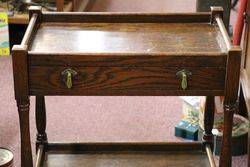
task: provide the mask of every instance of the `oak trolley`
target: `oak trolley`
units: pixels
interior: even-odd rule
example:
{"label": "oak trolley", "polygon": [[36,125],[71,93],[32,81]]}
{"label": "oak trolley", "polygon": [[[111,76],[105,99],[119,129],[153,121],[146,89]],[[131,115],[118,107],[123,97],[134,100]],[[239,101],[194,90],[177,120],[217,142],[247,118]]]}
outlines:
{"label": "oak trolley", "polygon": [[[232,45],[222,20],[223,10],[219,7],[212,7],[211,12],[195,13],[178,13],[174,14],[156,13],[90,13],[42,12],[40,7],[31,7],[29,24],[21,44],[14,46],[12,50],[15,92],[20,121],[21,139],[21,167],[64,166],[76,167],[81,166],[88,167],[111,166],[122,167],[183,166],[198,167],[215,166],[212,154],[213,137],[212,132],[214,112],[214,96],[225,96],[224,107],[224,131],[219,166],[224,167],[231,167],[231,135],[233,114],[238,108],[238,95],[241,49]],[[162,142],[122,142],[110,143],[104,142],[94,143],[50,143],[47,138],[46,131],[46,121],[45,96],[55,96],[60,96],[145,96],[206,96],[206,104],[204,120],[205,124],[205,131],[201,142],[172,143]],[[29,96],[36,96],[37,152],[37,163],[33,165],[31,148],[29,124]]]}

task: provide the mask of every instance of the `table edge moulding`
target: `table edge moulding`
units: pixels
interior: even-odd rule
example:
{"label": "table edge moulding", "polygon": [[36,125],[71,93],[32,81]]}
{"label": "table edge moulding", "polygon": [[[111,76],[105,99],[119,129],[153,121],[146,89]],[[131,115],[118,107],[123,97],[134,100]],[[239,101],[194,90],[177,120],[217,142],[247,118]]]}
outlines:
{"label": "table edge moulding", "polygon": [[[117,155],[128,158],[130,153],[139,154],[143,157],[145,153],[152,155],[158,155],[158,153],[169,155],[183,156],[186,151],[185,157],[194,156],[193,152],[200,154],[200,161],[204,161],[202,155],[206,154],[207,166],[216,167],[212,152],[213,142],[212,130],[214,119],[214,96],[225,96],[224,105],[224,130],[219,165],[221,167],[231,167],[231,146],[232,120],[234,112],[238,109],[238,92],[240,71],[241,51],[240,47],[233,46],[223,23],[223,9],[219,7],[211,7],[211,12],[191,13],[117,13],[43,12],[40,7],[31,7],[29,11],[29,24],[21,44],[13,46],[12,52],[15,96],[19,115],[21,138],[21,167],[48,166],[48,156],[54,152],[58,152],[63,154],[76,152],[97,157],[104,155],[111,157]],[[116,142],[64,143],[52,143],[48,142],[46,131],[46,116],[45,97],[49,95],[78,95],[87,96],[92,95],[121,96],[142,96],[199,95],[206,96],[206,103],[204,116],[205,128],[202,141],[198,142],[171,143],[165,142]],[[116,25],[120,23],[153,23],[159,25],[165,23],[187,24],[198,23],[214,26],[222,38],[219,42],[224,46],[226,51],[216,52],[187,52],[135,53],[131,52],[121,53],[95,53],[75,52],[69,53],[37,52],[31,49],[40,27],[46,23],[61,23],[65,24],[82,23],[112,23]],[[30,96],[36,96],[36,118],[37,132],[36,149],[37,155],[36,162],[33,166],[30,136],[29,114]],[[187,166],[187,161],[181,159],[178,163]],[[130,158],[127,163],[131,165]],[[98,78],[92,78],[99,74]],[[194,39],[199,37],[193,35]],[[72,161],[71,166],[75,166]]]}

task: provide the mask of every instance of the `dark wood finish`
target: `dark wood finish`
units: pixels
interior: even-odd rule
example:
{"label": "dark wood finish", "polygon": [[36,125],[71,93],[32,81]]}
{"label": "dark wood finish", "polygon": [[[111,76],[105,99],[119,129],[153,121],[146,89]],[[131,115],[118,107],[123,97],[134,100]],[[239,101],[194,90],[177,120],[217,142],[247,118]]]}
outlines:
{"label": "dark wood finish", "polygon": [[30,43],[33,38],[32,38],[34,34],[37,30],[40,24],[42,15],[41,11],[41,7],[31,7],[29,8],[30,12],[30,21],[25,33],[21,42],[21,45],[27,45],[29,48],[30,44]]}
{"label": "dark wood finish", "polygon": [[203,141],[205,144],[209,144],[211,147],[212,149],[213,147],[213,136],[212,131],[214,122],[214,118],[215,102],[215,97],[213,96],[207,96],[206,99],[206,101],[204,115],[204,128],[203,137]]}
{"label": "dark wood finish", "polygon": [[77,12],[72,13],[68,12],[43,12],[43,22],[47,22],[74,23],[191,23],[189,22],[205,23],[209,22],[211,16],[209,12],[193,13],[122,13],[116,12],[112,13],[106,12],[89,12],[85,13]]}
{"label": "dark wood finish", "polygon": [[[45,156],[41,158],[43,158],[44,166],[56,166],[64,164],[64,166],[82,166],[82,165],[90,167],[94,166],[105,165],[100,161],[105,161],[107,166],[131,166],[135,167],[140,166],[197,166],[203,165],[204,166],[209,166],[209,159],[205,152],[201,149],[203,146],[201,142],[187,143],[169,143],[165,142],[159,143],[144,142],[136,143],[135,142],[127,143],[120,142],[118,143],[61,143],[50,143],[45,151],[44,150]],[[210,157],[212,151],[206,151],[208,155],[210,153]],[[208,146],[205,150],[210,150]]]}
{"label": "dark wood finish", "polygon": [[[207,23],[203,24],[199,23],[151,23],[81,23],[42,23],[36,35],[32,45],[30,51],[40,53],[76,53],[99,54],[97,53],[106,54],[113,54],[113,56],[120,54],[141,54],[139,55],[152,54],[172,55],[179,54],[198,54],[213,55],[217,54],[219,56],[227,51],[225,43],[223,41],[223,34],[211,24]],[[181,39],[177,37],[181,35]]]}
{"label": "dark wood finish", "polygon": [[36,144],[37,142],[37,147],[42,144],[44,144],[44,146],[47,142],[46,125],[46,111],[45,100],[44,96],[36,96],[36,119],[37,133],[37,137]]}
{"label": "dark wood finish", "polygon": [[227,63],[227,67],[225,82],[225,89],[224,110],[224,127],[223,132],[222,145],[220,159],[220,165],[221,167],[226,166],[231,166],[231,154],[232,130],[232,126],[233,116],[234,112],[238,110],[238,98],[239,78],[240,74],[241,54],[241,50],[239,46],[235,46],[231,48],[230,47]]}
{"label": "dark wood finish", "polygon": [[230,50],[232,45],[231,42],[231,41],[230,37],[229,37],[226,29],[223,23],[223,21],[218,14],[217,16],[216,14],[215,19],[216,23],[220,29],[225,42],[227,47],[227,50]]}
{"label": "dark wood finish", "polygon": [[89,142],[87,143],[49,143],[46,151],[53,151],[69,153],[78,152],[99,152],[106,151],[104,152],[110,151],[115,152],[115,151],[119,152],[130,151],[145,151],[150,152],[150,151],[154,152],[175,151],[200,151],[204,148],[201,142],[111,142],[113,143],[107,142]]}
{"label": "dark wood finish", "polygon": [[48,152],[45,157],[44,167],[51,167],[49,166],[58,167],[64,166],[77,167],[81,166],[88,167],[101,167],[106,166],[113,167],[117,166],[122,167],[147,167],[158,166],[156,167],[171,166],[200,167],[210,167],[208,158],[206,154],[202,152],[186,151],[188,152],[181,152],[151,153],[146,152],[134,153],[116,153],[110,152],[106,153],[84,154],[76,154],[54,153]]}
{"label": "dark wood finish", "polygon": [[[193,94],[202,94],[217,91],[217,93],[222,93],[224,88],[224,83],[225,69],[209,68],[187,68],[183,67],[179,68],[157,67],[71,67],[70,65],[67,67],[55,67],[31,66],[29,70],[29,78],[30,94],[33,95],[39,94],[40,95],[109,95],[175,95],[176,93],[183,94]],[[77,74],[73,79],[73,88],[68,90],[64,82],[65,77],[60,74],[67,68],[71,68],[77,72]],[[186,69],[193,73],[188,80],[188,90],[181,90],[180,79],[176,74],[176,73],[182,69]]]}
{"label": "dark wood finish", "polygon": [[[37,137],[40,144],[38,148],[38,159],[43,159],[43,155],[47,152],[51,152],[57,148],[66,149],[76,151],[81,148],[85,150],[92,149],[115,151],[122,149],[133,149],[131,155],[136,154],[137,149],[152,151],[162,149],[184,148],[189,147],[190,152],[195,150],[199,146],[199,152],[207,150],[209,165],[214,166],[210,149],[211,139],[211,130],[213,119],[213,97],[217,95],[225,96],[225,113],[224,132],[220,162],[220,167],[227,167],[231,165],[231,142],[232,116],[237,107],[237,97],[239,77],[240,57],[240,49],[232,46],[230,39],[222,21],[220,8],[212,8],[212,13],[179,14],[135,13],[46,13],[35,9],[30,15],[30,23],[25,36],[21,45],[13,49],[13,58],[15,93],[20,115],[22,150],[22,167],[28,167],[32,166],[30,143],[28,115],[29,107],[29,95],[37,95],[37,120],[38,134],[42,134],[43,138]],[[205,117],[206,126],[203,144],[196,145],[188,144],[171,145],[148,143],[126,144],[120,143],[109,145],[103,143],[98,145],[90,143],[86,144],[52,145],[46,142],[45,135],[46,120],[44,95],[141,95],[202,95],[208,96]],[[187,154],[181,156],[185,163]],[[204,161],[204,156],[193,156],[200,157]]]}
{"label": "dark wood finish", "polygon": [[[132,55],[126,54],[115,54],[116,56],[114,58],[113,54],[79,54],[81,53],[75,54],[70,53],[54,54],[52,55],[48,53],[37,53],[29,51],[29,66],[61,66],[65,67],[69,66],[76,67],[113,67],[115,62],[116,66],[117,67],[165,67],[205,67],[226,68],[226,58],[227,58],[226,54],[222,54],[219,56],[214,53],[201,53],[197,54],[193,53],[186,53],[186,56],[182,56],[182,53],[175,53],[172,56],[171,53],[157,54],[150,53],[145,55],[141,54],[136,54]],[[208,55],[205,58],[204,55]]]}
{"label": "dark wood finish", "polygon": [[21,166],[24,167],[33,167],[31,145],[30,139],[29,118],[29,100],[28,75],[27,54],[27,46],[17,46],[15,45],[12,50],[12,57],[13,65],[14,79],[15,97],[17,104],[18,109],[20,126],[21,142]]}

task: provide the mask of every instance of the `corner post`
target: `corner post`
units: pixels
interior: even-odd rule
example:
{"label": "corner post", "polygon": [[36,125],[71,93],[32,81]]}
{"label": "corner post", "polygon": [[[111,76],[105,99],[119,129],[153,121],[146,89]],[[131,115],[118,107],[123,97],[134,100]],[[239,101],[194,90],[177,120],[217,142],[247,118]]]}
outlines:
{"label": "corner post", "polygon": [[21,141],[21,167],[33,167],[32,152],[31,148],[30,135],[29,114],[29,110],[30,102],[29,98],[28,77],[28,70],[27,49],[27,45],[14,45],[12,51],[13,68],[14,80],[15,97],[17,104],[19,116],[20,129]]}
{"label": "corner post", "polygon": [[40,23],[42,19],[42,7],[40,6],[30,6],[29,9],[29,19],[31,19],[33,15],[33,14],[37,14],[38,16],[38,22]]}
{"label": "corner post", "polygon": [[224,105],[224,125],[222,143],[221,147],[220,160],[220,167],[230,167],[232,162],[231,152],[232,138],[232,134],[233,118],[234,112],[238,110],[238,101],[239,79],[240,75],[241,53],[241,48],[238,46],[231,46],[231,47],[228,52],[227,64],[227,68],[225,80],[225,89],[224,96],[225,94]]}
{"label": "corner post", "polygon": [[214,24],[215,22],[215,17],[218,16],[223,20],[223,15],[224,11],[222,7],[212,6],[211,7],[211,11],[210,24]]}

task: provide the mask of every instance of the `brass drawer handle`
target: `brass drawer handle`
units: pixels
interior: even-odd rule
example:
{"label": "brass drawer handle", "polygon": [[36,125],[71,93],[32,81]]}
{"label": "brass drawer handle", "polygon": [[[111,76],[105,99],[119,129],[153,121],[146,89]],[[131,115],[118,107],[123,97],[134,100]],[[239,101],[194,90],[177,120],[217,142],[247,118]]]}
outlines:
{"label": "brass drawer handle", "polygon": [[64,77],[64,81],[65,83],[67,88],[70,89],[72,88],[73,84],[72,78],[76,75],[77,75],[77,72],[76,71],[69,68],[67,69],[63,71],[62,71],[61,75]]}
{"label": "brass drawer handle", "polygon": [[181,87],[183,90],[187,89],[188,85],[188,77],[192,75],[192,73],[191,72],[186,70],[187,69],[183,69],[183,70],[177,72],[176,74],[181,80]]}

